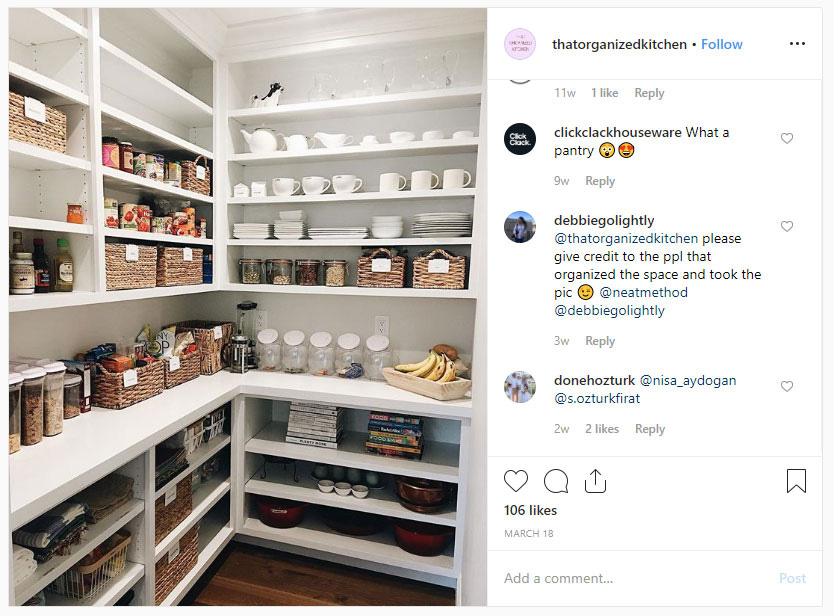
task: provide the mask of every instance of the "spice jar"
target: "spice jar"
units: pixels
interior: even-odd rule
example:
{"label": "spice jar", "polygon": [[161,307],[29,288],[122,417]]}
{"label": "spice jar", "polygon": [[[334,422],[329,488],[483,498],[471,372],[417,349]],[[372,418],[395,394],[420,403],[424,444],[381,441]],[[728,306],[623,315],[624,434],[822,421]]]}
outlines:
{"label": "spice jar", "polygon": [[363,361],[363,354],[360,345],[361,340],[358,335],[351,333],[347,333],[339,336],[335,359],[335,366],[336,370],[347,369],[354,363],[362,365]]}
{"label": "spice jar", "polygon": [[324,271],[325,285],[331,287],[342,287],[345,285],[345,281],[347,270],[347,262],[344,260],[324,260]]}
{"label": "spice jar", "polygon": [[46,377],[46,370],[40,367],[31,367],[20,372],[24,380],[21,391],[21,403],[22,407],[21,414],[21,441],[23,445],[34,445],[40,442],[43,438],[44,407],[43,394],[44,381]]}
{"label": "spice jar", "polygon": [[310,345],[308,353],[308,369],[311,374],[319,376],[325,376],[334,374],[334,349],[332,343],[332,335],[327,332],[317,332],[310,336]]}
{"label": "spice jar", "polygon": [[289,259],[270,259],[266,261],[266,279],[267,283],[279,285],[287,285],[292,284],[292,275],[293,261]]}
{"label": "spice jar", "polygon": [[133,174],[133,145],[129,142],[123,142],[119,144],[119,152],[120,168],[121,170]]}
{"label": "spice jar", "polygon": [[319,284],[319,276],[321,261],[317,260],[302,259],[295,261],[296,274],[296,284],[303,286],[315,286]]}
{"label": "spice jar", "polygon": [[69,223],[80,224],[84,223],[83,209],[81,204],[71,203],[67,203],[67,214],[66,221]]}
{"label": "spice jar", "polygon": [[291,373],[304,373],[307,369],[307,348],[305,344],[305,334],[298,330],[290,330],[284,336],[283,341],[284,343],[281,350],[282,364],[284,372]]}
{"label": "spice jar", "polygon": [[262,259],[239,259],[239,272],[241,282],[247,284],[258,284],[262,283]]}
{"label": "spice jar", "polygon": [[363,367],[366,375],[369,379],[379,381],[384,381],[383,369],[387,367],[392,367],[395,363],[393,352],[389,349],[390,341],[386,336],[378,335],[373,335],[366,340]]}
{"label": "spice jar", "polygon": [[73,418],[79,415],[83,406],[84,399],[82,387],[82,377],[79,375],[69,374],[64,376],[64,397],[63,418],[68,419]]}
{"label": "spice jar", "polygon": [[11,254],[9,276],[10,294],[33,294],[35,291],[35,274],[34,263],[32,259],[32,253],[24,252],[16,252]]}
{"label": "spice jar", "polygon": [[102,163],[104,166],[116,169],[120,169],[119,142],[115,137],[105,137],[102,138]]}
{"label": "spice jar", "polygon": [[49,362],[41,365],[46,372],[43,388],[43,436],[53,436],[59,434],[63,431],[64,401],[64,376],[67,368],[60,362]]}
{"label": "spice jar", "polygon": [[257,348],[256,350],[259,361],[259,366],[261,370],[270,371],[277,371],[281,369],[281,344],[278,339],[279,335],[277,330],[269,328],[260,331],[257,335]]}
{"label": "spice jar", "polygon": [[23,376],[16,372],[9,372],[9,454],[17,452],[20,448],[21,442],[21,390],[23,382]]}

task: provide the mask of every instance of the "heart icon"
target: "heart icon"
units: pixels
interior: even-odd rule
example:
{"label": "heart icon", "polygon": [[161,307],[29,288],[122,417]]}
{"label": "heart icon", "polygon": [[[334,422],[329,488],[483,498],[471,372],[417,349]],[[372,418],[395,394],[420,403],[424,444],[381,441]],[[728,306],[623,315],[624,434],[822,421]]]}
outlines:
{"label": "heart icon", "polygon": [[793,227],[793,221],[781,221],[781,225],[782,229],[786,232],[789,232]]}
{"label": "heart icon", "polygon": [[793,134],[791,133],[782,133],[781,136],[781,140],[786,144],[790,143],[793,139]]}
{"label": "heart icon", "polygon": [[525,470],[516,471],[512,470],[505,471],[504,479],[505,483],[515,492],[517,492],[528,482],[528,476]]}
{"label": "heart icon", "polygon": [[794,385],[792,381],[782,381],[781,384],[782,389],[786,392],[788,392],[792,389]]}

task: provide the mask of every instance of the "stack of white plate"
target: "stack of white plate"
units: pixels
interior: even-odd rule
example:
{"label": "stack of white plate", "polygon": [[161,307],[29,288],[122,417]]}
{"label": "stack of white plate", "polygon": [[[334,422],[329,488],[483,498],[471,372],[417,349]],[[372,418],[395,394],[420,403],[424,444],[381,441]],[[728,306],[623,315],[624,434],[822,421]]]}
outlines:
{"label": "stack of white plate", "polygon": [[465,213],[442,213],[429,213],[415,214],[412,225],[412,234],[416,237],[467,237],[472,235],[472,215]]}
{"label": "stack of white plate", "polygon": [[369,229],[366,227],[338,227],[334,228],[309,228],[309,234],[312,239],[366,239],[369,235]]}
{"label": "stack of white plate", "polygon": [[272,235],[272,225],[267,223],[235,223],[233,233],[234,237],[238,239],[269,239]]}
{"label": "stack of white plate", "polygon": [[374,238],[381,239],[392,239],[402,237],[403,233],[404,225],[402,216],[373,216],[371,231]]}
{"label": "stack of white plate", "polygon": [[308,238],[308,229],[306,221],[302,220],[275,220],[273,233],[278,240],[295,240]]}

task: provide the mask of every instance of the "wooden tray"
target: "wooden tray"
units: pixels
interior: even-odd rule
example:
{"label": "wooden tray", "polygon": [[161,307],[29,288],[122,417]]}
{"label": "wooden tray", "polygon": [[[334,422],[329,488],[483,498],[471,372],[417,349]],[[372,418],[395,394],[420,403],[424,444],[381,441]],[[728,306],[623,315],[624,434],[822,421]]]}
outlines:
{"label": "wooden tray", "polygon": [[471,380],[459,378],[447,383],[438,383],[397,371],[393,368],[388,367],[383,369],[383,374],[389,385],[408,391],[442,401],[456,400],[464,397],[471,388]]}

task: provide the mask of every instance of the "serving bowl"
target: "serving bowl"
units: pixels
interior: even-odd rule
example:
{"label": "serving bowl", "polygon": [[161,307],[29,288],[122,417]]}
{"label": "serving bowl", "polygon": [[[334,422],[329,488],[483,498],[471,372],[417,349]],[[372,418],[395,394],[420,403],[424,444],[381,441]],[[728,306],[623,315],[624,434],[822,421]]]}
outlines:
{"label": "serving bowl", "polygon": [[325,493],[329,493],[333,491],[335,486],[334,482],[331,480],[323,479],[318,481],[318,488],[321,492]]}
{"label": "serving bowl", "polygon": [[454,529],[450,527],[393,518],[391,520],[393,525],[396,542],[404,550],[410,553],[422,556],[434,556],[442,553],[451,541],[454,535]]}
{"label": "serving bowl", "polygon": [[343,496],[347,496],[351,494],[351,484],[344,482],[336,482],[335,485],[335,490],[338,495]]}
{"label": "serving bowl", "polygon": [[258,502],[258,513],[260,521],[268,526],[278,528],[290,528],[298,525],[303,519],[305,510],[309,505],[309,503],[303,503],[289,500],[279,499],[271,497],[261,496]]}

